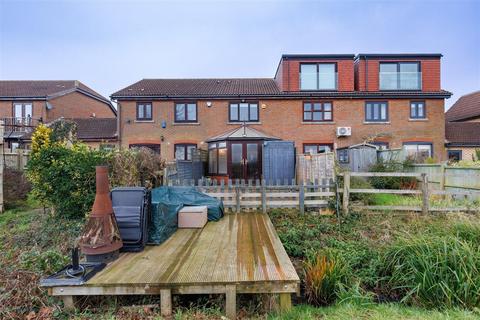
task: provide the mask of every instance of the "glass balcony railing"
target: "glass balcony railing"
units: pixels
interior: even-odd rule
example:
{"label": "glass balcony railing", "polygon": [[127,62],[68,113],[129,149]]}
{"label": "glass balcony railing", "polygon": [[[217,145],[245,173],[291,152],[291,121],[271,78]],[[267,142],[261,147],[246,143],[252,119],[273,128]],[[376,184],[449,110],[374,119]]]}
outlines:
{"label": "glass balcony railing", "polygon": [[300,90],[310,91],[323,90],[333,90],[331,91],[337,90],[338,82],[338,72],[329,72],[327,73],[300,73],[299,84]]}
{"label": "glass balcony railing", "polygon": [[379,86],[380,90],[421,90],[422,86],[422,72],[379,72]]}

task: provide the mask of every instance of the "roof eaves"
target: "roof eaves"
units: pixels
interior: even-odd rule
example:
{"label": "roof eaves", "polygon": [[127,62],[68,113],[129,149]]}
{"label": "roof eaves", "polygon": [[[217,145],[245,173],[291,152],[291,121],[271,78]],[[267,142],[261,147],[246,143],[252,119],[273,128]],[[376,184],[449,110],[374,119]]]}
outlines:
{"label": "roof eaves", "polygon": [[283,54],[280,59],[286,59],[284,60],[291,59],[341,59],[350,59],[350,60],[354,59],[355,55],[356,54]]}
{"label": "roof eaves", "polygon": [[411,53],[389,54],[369,54],[361,53],[356,55],[355,60],[359,59],[360,58],[375,58],[373,59],[380,58],[394,58],[398,59],[405,58],[439,58],[443,57],[443,55],[439,53]]}

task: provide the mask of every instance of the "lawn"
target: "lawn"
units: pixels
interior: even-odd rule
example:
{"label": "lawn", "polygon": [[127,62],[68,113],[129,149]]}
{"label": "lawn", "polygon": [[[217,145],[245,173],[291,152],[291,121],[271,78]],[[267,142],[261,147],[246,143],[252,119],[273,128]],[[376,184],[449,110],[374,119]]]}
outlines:
{"label": "lawn", "polygon": [[[302,265],[307,256],[322,250],[336,250],[350,259],[349,268],[356,274],[353,278],[357,285],[342,291],[340,299],[330,306],[318,307],[307,305],[305,297],[294,298],[295,307],[289,313],[279,316],[275,312],[269,313],[265,311],[270,297],[240,295],[239,300],[239,318],[276,319],[470,319],[480,318],[478,311],[466,311],[460,308],[445,308],[441,311],[431,308],[422,308],[411,302],[402,302],[389,296],[379,288],[377,276],[379,252],[395,242],[406,234],[419,234],[444,235],[463,232],[465,238],[479,235],[474,241],[480,241],[480,235],[458,227],[476,223],[477,217],[458,214],[450,216],[384,215],[365,216],[355,214],[339,223],[334,217],[317,215],[310,213],[301,216],[295,210],[272,210],[270,214],[280,236],[299,273],[303,277]],[[0,258],[0,319],[14,318],[21,319],[30,314],[30,318],[89,319],[159,319],[158,297],[85,298],[79,301],[83,309],[72,313],[63,312],[57,299],[49,297],[36,284],[41,276],[53,272],[68,262],[68,249],[80,232],[83,221],[54,218],[46,211],[25,205],[0,215],[0,248],[3,253]],[[223,298],[220,296],[174,296],[175,319],[222,319]]]}

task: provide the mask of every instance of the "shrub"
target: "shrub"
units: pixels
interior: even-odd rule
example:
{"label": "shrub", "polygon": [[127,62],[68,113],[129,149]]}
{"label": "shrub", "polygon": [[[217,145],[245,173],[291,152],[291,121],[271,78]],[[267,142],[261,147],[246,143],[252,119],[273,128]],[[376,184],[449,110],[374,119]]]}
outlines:
{"label": "shrub", "polygon": [[44,274],[49,274],[57,271],[67,264],[69,260],[68,256],[64,255],[56,250],[48,250],[44,251],[30,250],[32,251],[23,252],[20,256],[20,265],[24,268],[31,271],[38,272]]}
{"label": "shrub", "polygon": [[437,237],[439,236],[411,236],[401,239],[395,244],[389,247],[383,259],[384,269],[382,273],[385,277],[386,285],[401,295],[403,301],[426,307],[441,307],[448,308],[457,307],[473,309],[480,307],[480,255],[478,245],[452,236]]}
{"label": "shrub", "polygon": [[53,207],[56,213],[69,217],[74,218],[84,217],[89,211],[93,203],[95,192],[95,166],[105,164],[106,162],[106,153],[89,149],[86,145],[80,144],[76,144],[71,149],[61,144],[53,144],[32,153],[27,166],[27,176],[32,185],[32,193],[43,205]]}
{"label": "shrub", "polygon": [[337,291],[346,280],[346,271],[345,264],[338,258],[330,254],[325,254],[320,253],[308,259],[305,263],[304,269],[305,275],[305,293],[309,303],[316,305],[327,305],[335,302],[337,295]]}
{"label": "shrub", "polygon": [[[412,177],[372,177],[368,180],[375,189],[417,189],[417,182],[416,178]],[[393,161],[382,161],[380,160],[370,168],[370,172],[404,172],[406,168],[410,165],[409,161],[401,163]]]}

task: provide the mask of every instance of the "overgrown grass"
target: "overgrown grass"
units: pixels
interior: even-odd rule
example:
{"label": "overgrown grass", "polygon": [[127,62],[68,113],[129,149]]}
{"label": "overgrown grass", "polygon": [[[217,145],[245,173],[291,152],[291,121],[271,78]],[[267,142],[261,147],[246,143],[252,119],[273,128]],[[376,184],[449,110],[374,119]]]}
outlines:
{"label": "overgrown grass", "polygon": [[469,320],[478,319],[480,315],[475,312],[460,310],[448,310],[444,311],[428,310],[408,307],[398,304],[371,304],[367,305],[349,304],[341,304],[324,308],[316,308],[306,305],[300,305],[295,307],[289,312],[283,315],[271,315],[266,319],[273,320],[295,320],[299,319],[306,320],[320,319],[333,320],[358,319],[381,320],[460,320]]}

